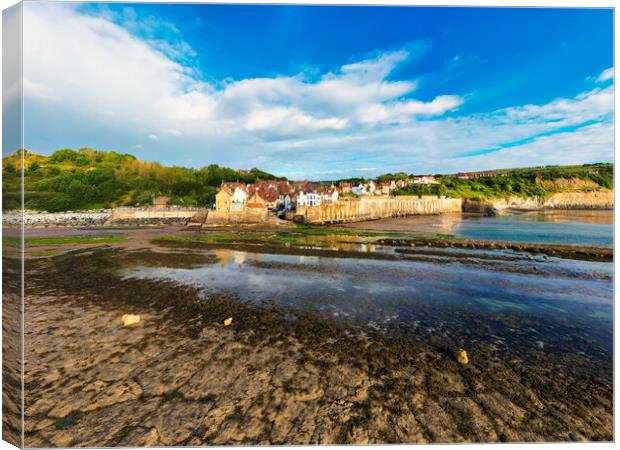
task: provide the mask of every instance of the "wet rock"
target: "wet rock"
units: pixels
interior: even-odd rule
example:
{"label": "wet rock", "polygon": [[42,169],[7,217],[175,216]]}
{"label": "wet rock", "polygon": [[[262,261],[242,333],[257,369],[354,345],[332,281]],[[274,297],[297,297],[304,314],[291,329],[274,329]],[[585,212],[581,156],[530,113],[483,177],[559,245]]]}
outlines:
{"label": "wet rock", "polygon": [[54,424],[56,421],[49,418],[44,419],[39,421],[34,419],[26,419],[24,423],[26,433],[30,433],[42,430]]}
{"label": "wet rock", "polygon": [[122,317],[122,322],[125,327],[131,326],[139,323],[140,321],[140,315],[126,314],[125,313]]}
{"label": "wet rock", "polygon": [[457,354],[457,360],[460,364],[467,365],[469,361],[467,352],[465,350],[461,349],[460,349]]}
{"label": "wet rock", "polygon": [[129,380],[111,386],[93,399],[90,403],[81,409],[85,412],[92,411],[103,408],[108,406],[115,405],[131,400],[135,400],[142,394],[142,390],[138,384]]}

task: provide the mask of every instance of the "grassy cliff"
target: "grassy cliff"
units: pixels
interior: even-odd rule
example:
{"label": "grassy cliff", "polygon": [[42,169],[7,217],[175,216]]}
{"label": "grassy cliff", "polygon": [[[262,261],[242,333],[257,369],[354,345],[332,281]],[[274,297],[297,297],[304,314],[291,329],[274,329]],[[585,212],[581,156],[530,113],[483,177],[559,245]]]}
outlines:
{"label": "grassy cliff", "polygon": [[[77,151],[69,149],[58,150],[48,157],[28,151],[23,151],[25,208],[50,211],[83,210],[127,205],[150,204],[155,196],[163,195],[170,196],[173,204],[203,206],[212,204],[218,187],[222,181],[238,181],[249,183],[262,179],[276,179],[274,175],[255,169],[243,171],[212,165],[198,169],[179,167],[167,167],[155,162],[142,161],[131,155],[83,148]],[[3,158],[3,206],[5,210],[18,208],[20,203],[22,156],[21,151]]]}
{"label": "grassy cliff", "polygon": [[551,166],[531,168],[494,170],[496,177],[482,176],[472,179],[463,179],[455,175],[446,175],[439,178],[439,183],[435,185],[415,185],[396,191],[396,195],[444,195],[450,197],[457,197],[474,200],[486,200],[504,198],[513,196],[522,197],[539,197],[544,198],[558,192],[583,192],[613,189],[613,164],[602,163],[576,166]]}

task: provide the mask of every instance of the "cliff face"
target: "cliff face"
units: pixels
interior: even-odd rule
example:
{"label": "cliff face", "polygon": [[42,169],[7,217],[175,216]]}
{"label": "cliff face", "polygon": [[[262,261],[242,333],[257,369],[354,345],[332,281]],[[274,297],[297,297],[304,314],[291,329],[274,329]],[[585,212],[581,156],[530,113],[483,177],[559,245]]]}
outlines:
{"label": "cliff face", "polygon": [[545,199],[537,197],[527,197],[527,198],[512,196],[506,199],[501,199],[484,201],[468,200],[463,200],[463,211],[467,212],[490,213],[502,213],[502,211],[509,209],[536,210],[545,208],[550,209],[614,209],[614,193],[610,190],[600,190],[602,191],[582,192],[563,192],[554,194]]}
{"label": "cliff face", "polygon": [[548,208],[563,209],[614,209],[614,192],[605,190],[607,191],[583,192],[568,192],[555,194],[545,201],[544,207]]}

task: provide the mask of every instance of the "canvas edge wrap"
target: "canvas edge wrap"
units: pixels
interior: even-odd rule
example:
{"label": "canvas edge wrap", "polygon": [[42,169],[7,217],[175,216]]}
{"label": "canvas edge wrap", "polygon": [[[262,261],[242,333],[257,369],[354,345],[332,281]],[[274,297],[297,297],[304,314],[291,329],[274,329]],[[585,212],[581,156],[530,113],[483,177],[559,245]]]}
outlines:
{"label": "canvas edge wrap", "polygon": [[[23,354],[24,318],[23,297],[24,293],[23,216],[20,224],[13,232],[19,237],[17,245],[12,245],[9,250],[3,239],[2,316],[2,343],[3,347],[2,368],[2,396],[3,400],[2,415],[2,440],[19,447],[24,447],[24,388],[23,369],[24,365]],[[3,63],[2,67],[3,87],[3,154],[11,153],[24,148],[23,119],[23,3],[19,3],[4,10],[2,15],[3,25]],[[17,169],[21,171],[22,185],[20,202],[23,210],[24,201],[23,184],[23,153],[22,164]]]}

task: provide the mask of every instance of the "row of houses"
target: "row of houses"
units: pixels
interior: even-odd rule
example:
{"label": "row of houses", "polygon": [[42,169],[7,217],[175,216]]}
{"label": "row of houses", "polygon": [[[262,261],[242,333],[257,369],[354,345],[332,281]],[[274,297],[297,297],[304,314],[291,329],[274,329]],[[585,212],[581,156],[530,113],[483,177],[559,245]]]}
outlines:
{"label": "row of houses", "polygon": [[356,195],[389,195],[394,191],[398,189],[402,189],[415,184],[437,184],[438,182],[437,177],[430,175],[421,175],[404,179],[392,180],[381,182],[372,180],[365,182],[354,184],[347,182],[340,182],[338,187],[342,193],[350,192]]}
{"label": "row of houses", "polygon": [[461,172],[457,173],[457,178],[462,179],[466,179],[489,178],[494,178],[498,176],[504,176],[508,175],[504,173],[500,174],[499,174],[495,172],[478,172],[472,173],[464,172]]}
{"label": "row of houses", "polygon": [[216,196],[216,211],[231,211],[249,209],[265,209],[291,211],[298,205],[318,206],[324,203],[337,201],[339,197],[339,189],[332,185],[328,186],[305,181],[294,182],[280,181],[264,181],[246,185],[242,183],[223,182]]}
{"label": "row of houses", "polygon": [[366,182],[354,183],[341,181],[337,184],[306,181],[279,181],[269,180],[247,185],[242,183],[234,182],[222,182],[220,190],[216,196],[216,210],[223,211],[231,211],[249,209],[293,210],[298,206],[319,206],[325,203],[335,202],[343,195],[363,196],[368,195],[391,195],[395,190],[404,188],[413,184],[434,184],[438,182],[435,177],[429,175],[412,177],[402,180],[393,180],[381,182],[370,180]]}

